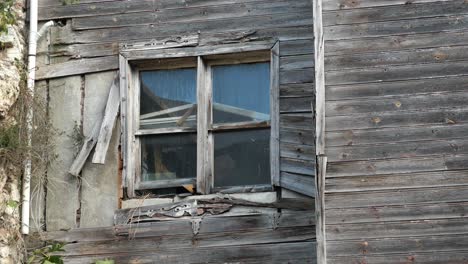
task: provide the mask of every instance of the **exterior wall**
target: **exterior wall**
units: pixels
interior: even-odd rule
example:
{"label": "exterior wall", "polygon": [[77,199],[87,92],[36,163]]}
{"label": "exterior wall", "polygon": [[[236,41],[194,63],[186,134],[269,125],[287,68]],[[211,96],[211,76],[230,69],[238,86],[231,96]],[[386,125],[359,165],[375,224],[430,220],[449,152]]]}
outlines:
{"label": "exterior wall", "polygon": [[[311,3],[305,0],[292,3],[284,0],[266,1],[252,0],[187,2],[169,1],[139,1],[128,3],[123,1],[95,2],[81,1],[77,4],[65,5],[58,1],[40,1],[40,20],[61,19],[67,22],[65,26],[52,28],[48,36],[48,45],[43,45],[41,51],[43,64],[38,68],[38,79],[49,79],[49,95],[51,102],[61,102],[62,106],[50,105],[51,117],[57,116],[55,124],[63,133],[57,149],[60,157],[49,171],[50,184],[57,182],[55,188],[68,191],[69,197],[53,196],[54,190],[47,194],[47,207],[66,207],[62,210],[52,210],[55,214],[47,217],[47,231],[84,226],[91,227],[109,225],[109,218],[96,221],[95,216],[86,219],[85,213],[109,208],[109,213],[117,208],[117,201],[87,189],[106,190],[117,198],[118,185],[116,169],[107,169],[98,167],[118,168],[117,145],[111,146],[110,154],[113,158],[103,166],[90,164],[84,169],[81,182],[66,173],[75,155],[71,136],[76,134],[76,127],[86,137],[93,125],[94,117],[104,105],[107,90],[110,86],[112,71],[118,69],[118,47],[120,43],[140,41],[147,41],[153,38],[174,37],[199,33],[201,46],[210,42],[228,42],[251,41],[264,38],[280,38],[280,128],[282,178],[292,181],[311,180],[314,174],[314,164],[313,121],[311,109],[313,98],[313,40]],[[94,198],[101,202],[93,205]],[[54,88],[62,83],[64,87]],[[96,207],[86,209],[82,206]]]}
{"label": "exterior wall", "polygon": [[[45,223],[51,239],[67,242],[78,241],[66,246],[67,263],[85,263],[108,257],[125,264],[137,259],[142,263],[189,263],[187,259],[197,263],[230,261],[252,263],[315,262],[315,231],[313,210],[294,212],[302,217],[299,222],[295,217],[280,217],[278,208],[234,209],[226,215],[208,220],[218,228],[193,234],[190,219],[172,220],[170,225],[161,226],[152,223],[147,237],[133,240],[118,234],[117,229],[112,228],[114,211],[118,209],[121,196],[121,181],[119,174],[120,155],[119,151],[120,129],[118,124],[114,130],[105,165],[92,164],[89,157],[79,179],[67,173],[80,145],[80,140],[89,135],[94,123],[102,113],[114,74],[118,67],[119,44],[124,43],[199,34],[200,46],[215,44],[252,41],[274,38],[280,40],[280,151],[282,179],[291,182],[313,181],[315,171],[314,124],[311,107],[313,100],[313,52],[312,5],[310,1],[264,0],[224,0],[188,1],[161,0],[121,1],[97,1],[81,0],[76,4],[65,5],[59,0],[39,1],[40,8],[39,15],[42,23],[51,20],[62,23],[62,27],[52,27],[40,47],[38,79],[48,90],[49,112],[54,125],[62,133],[55,140],[58,157],[50,166],[47,176]],[[295,193],[286,193],[285,197],[305,198]],[[237,226],[224,225],[224,221],[233,221]],[[277,219],[282,219],[284,226],[276,226]],[[151,228],[160,230],[154,234]],[[64,229],[72,231],[66,232],[57,231]],[[128,201],[123,204],[136,204]]]}
{"label": "exterior wall", "polygon": [[326,141],[329,164],[326,179],[326,220],[328,263],[465,263],[468,259],[467,221],[468,198],[467,113],[466,104],[468,97],[467,72],[468,39],[466,35],[468,6],[466,1],[355,1],[333,0],[324,2],[326,93]]}

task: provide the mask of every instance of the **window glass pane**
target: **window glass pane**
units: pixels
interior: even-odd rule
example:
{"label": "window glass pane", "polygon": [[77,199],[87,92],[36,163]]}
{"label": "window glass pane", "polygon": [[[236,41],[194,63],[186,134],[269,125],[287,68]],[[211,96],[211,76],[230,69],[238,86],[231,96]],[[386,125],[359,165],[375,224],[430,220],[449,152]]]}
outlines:
{"label": "window glass pane", "polygon": [[213,66],[212,70],[213,86],[213,123],[227,123],[249,121],[260,121],[269,120],[270,106],[269,87],[270,89],[270,75],[269,62],[265,63],[257,63],[230,65]]}
{"label": "window glass pane", "polygon": [[196,133],[177,133],[179,134],[141,136],[141,181],[147,181],[168,180],[182,178],[196,178]]}
{"label": "window glass pane", "polygon": [[171,127],[196,127],[196,68],[188,68],[186,69],[158,70],[152,71],[144,71],[140,72],[140,129],[149,129]]}
{"label": "window glass pane", "polygon": [[248,130],[240,131],[218,132],[214,133],[214,183],[215,187],[239,186],[243,185],[266,184],[270,184],[270,172],[269,145],[270,129],[260,129],[258,130]]}

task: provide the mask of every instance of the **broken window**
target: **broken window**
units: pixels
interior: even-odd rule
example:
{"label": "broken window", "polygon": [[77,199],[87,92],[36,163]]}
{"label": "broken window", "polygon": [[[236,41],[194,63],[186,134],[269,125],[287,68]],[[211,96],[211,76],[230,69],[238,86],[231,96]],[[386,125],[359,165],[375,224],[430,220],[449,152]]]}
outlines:
{"label": "broken window", "polygon": [[130,77],[126,86],[128,100],[124,100],[127,114],[125,152],[128,188],[134,190],[175,189],[183,186],[186,190],[208,193],[243,187],[253,191],[257,185],[263,190],[272,189],[272,165],[277,166],[271,159],[279,155],[272,152],[272,143],[276,144],[278,139],[272,140],[278,132],[276,127],[272,133],[272,110],[277,103],[272,101],[272,85],[271,81],[273,77],[270,50],[262,51],[195,56],[191,57],[138,61],[132,65],[128,63],[126,70]]}

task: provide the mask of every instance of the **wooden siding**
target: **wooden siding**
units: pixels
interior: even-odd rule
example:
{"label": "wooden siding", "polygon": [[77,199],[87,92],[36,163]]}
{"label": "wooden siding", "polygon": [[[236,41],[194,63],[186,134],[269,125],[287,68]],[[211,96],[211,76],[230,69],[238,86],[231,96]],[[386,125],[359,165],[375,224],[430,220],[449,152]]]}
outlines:
{"label": "wooden siding", "polygon": [[399,1],[391,0],[367,1],[330,0],[324,2],[326,93],[326,140],[328,163],[326,183],[326,222],[328,263],[464,263],[468,260],[467,219],[465,213],[468,201],[467,108],[468,97],[467,72],[468,28],[467,24],[468,4],[463,0],[440,1]]}
{"label": "wooden siding", "polygon": [[252,209],[241,214],[192,217],[183,217],[179,219],[166,219],[162,221],[136,223],[104,228],[85,228],[43,233],[44,239],[58,241],[64,243],[65,247],[64,257],[65,263],[94,263],[99,260],[110,259],[118,263],[223,263],[227,262],[246,263],[316,263],[314,250],[315,244],[315,216],[313,211],[296,211],[286,210],[280,213],[275,208],[268,208],[272,210],[262,212]]}
{"label": "wooden siding", "polygon": [[[314,125],[311,106],[314,99],[313,87],[314,75],[312,15],[312,4],[309,0],[293,1],[280,0],[268,1],[263,0],[189,1],[169,1],[165,0],[128,2],[122,1],[81,1],[77,4],[61,5],[58,0],[47,0],[40,3],[39,20],[44,21],[51,19],[60,19],[67,23],[60,27],[55,27],[50,30],[49,39],[50,45],[39,51],[41,55],[50,58],[50,64],[38,66],[38,79],[46,79],[94,73],[118,69],[118,60],[119,44],[138,41],[149,41],[153,39],[176,38],[183,35],[199,34],[199,46],[233,42],[255,41],[259,39],[272,38],[280,40],[280,101],[279,105],[280,117],[280,165],[284,165],[285,170],[281,170],[281,175],[286,182],[312,181],[311,176],[315,175],[314,154]],[[300,188],[295,191],[304,192]],[[312,190],[307,190],[308,195]]]}
{"label": "wooden siding", "polygon": [[[66,263],[90,263],[108,258],[120,263],[216,263],[226,262],[247,263],[316,263],[315,248],[315,215],[313,211],[298,211],[261,207],[249,210],[236,208],[223,215],[164,220],[157,223],[138,223],[136,227],[111,227],[112,212],[117,209],[122,193],[120,178],[119,123],[115,128],[104,165],[91,164],[91,158],[86,162],[79,179],[66,173],[76,152],[75,141],[70,136],[89,136],[96,120],[102,119],[107,94],[115,72],[119,67],[119,45],[129,43],[176,39],[181,36],[198,36],[198,46],[210,47],[210,45],[261,41],[279,40],[279,103],[278,107],[280,148],[278,155],[281,168],[279,182],[286,182],[288,186],[299,186],[293,190],[308,195],[312,194],[315,171],[314,121],[312,107],[314,100],[314,82],[312,4],[309,0],[292,1],[282,0],[182,0],[101,1],[83,0],[73,4],[63,5],[61,0],[40,0],[39,21],[57,20],[62,25],[51,28],[39,47],[37,79],[49,84],[50,112],[61,129],[60,153],[67,161],[49,170],[48,177],[60,183],[57,187],[70,195],[64,196],[48,192],[45,201],[49,210],[45,210],[47,239],[66,242]],[[134,237],[136,230],[142,230],[142,237]],[[200,223],[198,231],[192,223]],[[304,182],[311,188],[303,188]],[[308,200],[308,204],[313,205],[313,200]],[[48,185],[56,183],[49,180]]]}

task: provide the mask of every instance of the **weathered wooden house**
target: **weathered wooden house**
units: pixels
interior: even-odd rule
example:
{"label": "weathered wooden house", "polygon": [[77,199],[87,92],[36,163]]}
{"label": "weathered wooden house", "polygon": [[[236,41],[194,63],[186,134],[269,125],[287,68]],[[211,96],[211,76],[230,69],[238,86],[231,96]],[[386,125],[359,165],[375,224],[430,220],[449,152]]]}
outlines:
{"label": "weathered wooden house", "polygon": [[[36,93],[47,97],[49,118],[59,133],[53,139],[57,156],[48,167],[45,182],[32,181],[31,228],[42,231],[42,239],[66,242],[65,263],[92,263],[106,258],[120,263],[468,263],[468,23],[468,2],[464,0],[83,0],[76,1],[39,0],[39,27],[49,21],[55,22],[38,43]],[[77,133],[85,138],[76,151]]]}

